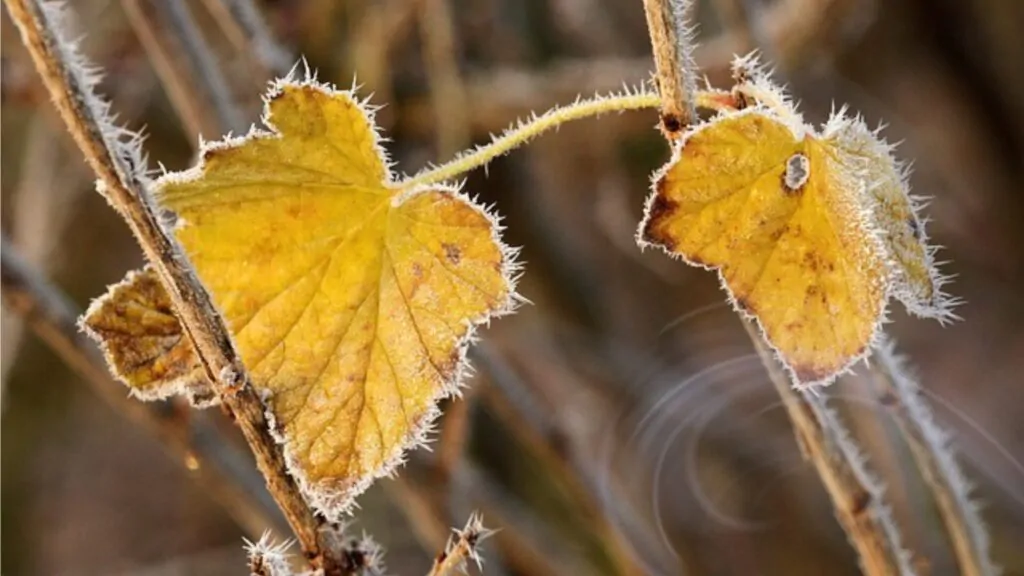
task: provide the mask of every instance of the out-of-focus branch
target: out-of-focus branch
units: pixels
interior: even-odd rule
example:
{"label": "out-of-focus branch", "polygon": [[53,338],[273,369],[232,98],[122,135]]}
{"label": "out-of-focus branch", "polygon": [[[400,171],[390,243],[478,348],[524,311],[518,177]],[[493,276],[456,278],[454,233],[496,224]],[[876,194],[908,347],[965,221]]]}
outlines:
{"label": "out-of-focus branch", "polygon": [[181,419],[167,405],[142,403],[128,396],[122,386],[111,379],[101,356],[92,343],[77,330],[76,319],[79,312],[67,297],[35,272],[3,236],[0,240],[0,265],[3,288],[3,301],[8,308],[23,318],[27,325],[70,367],[79,374],[101,400],[117,412],[155,437],[171,458],[187,468],[211,497],[252,537],[260,535],[270,526],[281,527],[283,519],[261,485],[261,479],[234,448],[223,440],[205,418]]}
{"label": "out-of-focus branch", "polygon": [[230,130],[238,132],[246,128],[224,76],[219,69],[215,57],[184,4],[179,0],[122,0],[122,5],[130,23],[152,63],[176,111],[194,142],[203,134],[213,137]]}
{"label": "out-of-focus branch", "polygon": [[[526,117],[533,111],[549,108],[553,103],[570,101],[578,96],[618,91],[624,84],[634,86],[647,81],[653,71],[650,57],[575,60],[569,59],[555,61],[541,69],[499,68],[491,72],[475,74],[464,79],[468,105],[467,118],[472,135],[485,135],[502,130],[517,118]],[[758,31],[774,48],[778,63],[785,66],[805,58],[817,38],[838,38],[843,24],[853,18],[861,17],[862,8],[847,0],[780,0],[763,9],[758,21]],[[749,50],[749,33],[740,27],[706,40],[696,47],[694,59],[702,72],[714,86],[727,86],[731,81],[730,64],[735,54]],[[436,121],[430,101],[420,100],[403,104],[403,128],[421,138],[434,134]],[[648,125],[627,119],[618,122],[614,116],[601,120],[609,131],[648,130]],[[361,70],[360,77],[367,77]]]}
{"label": "out-of-focus branch", "polygon": [[449,158],[465,147],[471,141],[466,117],[468,104],[460,73],[456,47],[456,39],[449,0],[418,0],[420,32],[423,43],[424,62],[436,121],[435,129],[437,141],[436,152],[439,158]]}
{"label": "out-of-focus branch", "polygon": [[562,540],[524,506],[519,505],[517,499],[473,464],[464,460],[455,472],[453,480],[456,489],[460,490],[497,526],[501,527],[494,540],[502,551],[506,562],[513,572],[535,576],[550,576],[587,573],[578,560],[567,554],[568,547],[562,544]]}
{"label": "out-of-focus branch", "polygon": [[603,510],[596,488],[590,482],[595,475],[579,468],[579,462],[571,453],[571,441],[543,415],[524,386],[518,384],[516,375],[495,350],[480,342],[471,353],[471,358],[489,378],[492,385],[484,390],[485,398],[494,411],[520,439],[524,441],[528,449],[545,463],[547,469],[551,470],[568,490],[575,504],[579,506],[586,518],[605,545],[607,552],[622,574],[638,574],[642,573],[629,547]]}
{"label": "out-of-focus branch", "polygon": [[288,520],[312,565],[330,575],[350,573],[352,569],[330,540],[330,527],[324,519],[316,515],[301,493],[295,480],[288,472],[283,453],[271,434],[263,403],[250,384],[248,376],[226,328],[209,295],[187,262],[180,247],[162,226],[148,201],[147,181],[138,136],[114,125],[109,115],[109,106],[93,91],[98,78],[96,68],[90,68],[75,46],[62,36],[60,6],[32,0],[4,0],[8,10],[59,113],[99,181],[98,188],[126,222],[167,289],[177,314],[190,338],[207,375],[225,406],[230,410],[250,447],[272,494]]}
{"label": "out-of-focus branch", "polygon": [[204,4],[221,29],[241,55],[257,65],[262,75],[268,78],[273,76],[282,77],[286,75],[294,62],[294,57],[291,52],[276,41],[274,37],[253,0],[204,0]]}
{"label": "out-of-focus branch", "polygon": [[[499,548],[503,551],[506,564],[518,573],[540,576],[554,576],[565,572],[561,563],[555,563],[526,538],[526,534],[537,534],[537,523],[528,521],[512,511],[524,511],[513,502],[515,498],[496,488],[490,480],[470,462],[462,459],[449,477],[450,490],[458,491],[473,507],[481,509],[501,527],[496,537]],[[443,492],[434,488],[429,480],[412,483],[403,475],[383,484],[385,488],[405,516],[413,533],[424,550],[431,553],[444,547],[450,532],[446,513],[440,497]]]}
{"label": "out-of-focus branch", "polygon": [[[348,67],[344,72],[344,82],[350,82],[353,74],[358,82],[372,92],[376,101],[394,103],[392,81],[391,50],[408,39],[410,31],[414,30],[417,0],[383,0],[378,2],[365,2],[365,12],[355,20],[349,44]],[[379,125],[387,130],[396,117],[390,107],[385,107],[375,116]],[[425,111],[432,125],[435,120],[430,111]]]}
{"label": "out-of-focus branch", "polygon": [[751,321],[744,319],[743,323],[784,405],[805,458],[814,465],[831,500],[838,519],[850,542],[859,554],[862,570],[869,576],[900,576],[914,573],[910,560],[910,554],[903,549],[898,530],[889,510],[882,499],[884,488],[866,469],[863,456],[834,413],[814,391],[792,389],[789,379]]}
{"label": "out-of-focus branch", "polygon": [[164,27],[159,24],[157,11],[151,0],[122,0],[121,4],[129,22],[150,61],[166,92],[169,100],[189,137],[196,143],[201,134],[205,133],[209,135],[217,134],[219,127],[214,108],[203,101],[200,91],[194,90],[191,81],[192,73],[189,69],[187,61],[182,57],[182,50],[179,40]]}
{"label": "out-of-focus branch", "polygon": [[225,77],[219,68],[216,58],[192,17],[188,7],[180,0],[122,0],[122,5],[130,23],[152,63],[174,107],[194,142],[202,135],[211,138],[228,131],[243,132],[246,126]]}
{"label": "out-of-focus branch", "polygon": [[193,74],[189,79],[193,90],[200,88],[206,95],[206,100],[216,112],[219,129],[215,134],[231,131],[241,133],[247,129],[247,125],[244,121],[224,75],[219,68],[216,57],[195,22],[189,8],[183,0],[155,0],[155,5],[163,14],[162,20],[177,38]]}
{"label": "out-of-focus branch", "polygon": [[882,404],[888,407],[902,434],[907,441],[917,467],[933,494],[941,517],[951,540],[961,573],[967,576],[992,576],[998,572],[988,555],[989,537],[976,505],[970,499],[970,485],[957,463],[947,434],[939,428],[927,406],[920,397],[920,387],[911,375],[903,360],[895,351],[895,346],[890,340],[878,347],[871,369]]}

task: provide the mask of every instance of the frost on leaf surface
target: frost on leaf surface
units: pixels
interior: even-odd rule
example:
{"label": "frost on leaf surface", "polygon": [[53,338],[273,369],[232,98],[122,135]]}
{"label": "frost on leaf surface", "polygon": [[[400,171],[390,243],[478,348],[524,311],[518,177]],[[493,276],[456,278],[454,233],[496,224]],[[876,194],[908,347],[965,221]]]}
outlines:
{"label": "frost on leaf surface", "polygon": [[693,129],[678,141],[670,162],[654,176],[653,189],[637,236],[641,245],[654,244],[692,264],[717,270],[737,309],[753,316],[797,384],[826,383],[870,351],[884,320],[888,297],[897,296],[913,313],[947,319],[952,302],[939,291],[944,279],[937,273],[913,199],[909,196],[903,171],[884,142],[860,120],[836,113],[820,132],[805,123],[782,90],[771,83],[756,60],[742,57],[735,62],[738,100],[749,108],[726,112]]}
{"label": "frost on leaf surface", "polygon": [[351,94],[308,81],[300,83],[280,80],[267,97],[264,121],[269,131],[254,130],[246,137],[205,145],[199,166],[182,173],[166,174],[153,185],[156,203],[178,214],[175,234],[227,322],[253,383],[264,398],[291,468],[311,501],[328,516],[337,517],[374,478],[391,472],[407,448],[423,441],[441,398],[455,393],[465,364],[465,349],[476,325],[512,308],[514,254],[500,242],[496,219],[453,187],[431,186],[408,190],[394,184],[369,111]]}
{"label": "frost on leaf surface", "polygon": [[670,163],[658,174],[640,231],[641,241],[658,245],[693,264],[718,269],[738,308],[756,317],[765,334],[798,381],[806,384],[829,379],[866,351],[882,318],[886,291],[885,255],[859,197],[858,183],[845,172],[835,168],[831,150],[815,137],[794,134],[789,126],[767,110],[753,109],[716,118],[685,136]]}
{"label": "frost on leaf surface", "polygon": [[906,170],[892,155],[892,147],[880,139],[876,132],[869,129],[861,118],[847,116],[842,110],[831,118],[823,130],[823,138],[838,150],[837,160],[847,164],[846,169],[862,175],[875,223],[886,246],[894,283],[892,293],[913,314],[945,320],[955,317],[951,310],[957,303],[941,291],[941,287],[948,280],[938,272],[934,259],[934,249],[927,244],[928,239],[919,210],[917,199],[909,194]]}
{"label": "frost on leaf surface", "polygon": [[201,366],[197,363],[192,344],[185,335],[173,311],[170,299],[154,271],[148,266],[141,271],[129,273],[123,281],[109,288],[109,292],[95,301],[81,320],[82,327],[99,342],[109,365],[116,377],[127,385],[133,395],[145,399],[161,399],[179,393],[188,395],[196,402],[213,398],[212,391]]}

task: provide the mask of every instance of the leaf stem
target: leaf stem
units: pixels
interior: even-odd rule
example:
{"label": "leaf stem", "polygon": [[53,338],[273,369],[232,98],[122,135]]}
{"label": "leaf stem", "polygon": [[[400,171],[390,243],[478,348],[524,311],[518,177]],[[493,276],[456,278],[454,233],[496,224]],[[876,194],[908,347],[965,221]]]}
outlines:
{"label": "leaf stem", "polygon": [[976,505],[971,501],[969,483],[956,461],[948,436],[936,423],[933,415],[920,397],[920,387],[908,370],[903,359],[895,352],[895,344],[890,340],[882,343],[877,349],[872,367],[872,372],[882,404],[890,408],[890,412],[907,442],[916,465],[922,477],[933,493],[938,510],[949,536],[962,574],[969,576],[991,576],[998,573],[988,554],[989,537]]}
{"label": "leaf stem", "polygon": [[884,486],[866,469],[864,457],[836,415],[813,390],[793,390],[788,377],[750,320],[743,319],[744,326],[782,400],[805,458],[813,463],[832,502],[836,515],[850,542],[858,553],[863,571],[868,576],[894,576],[914,573],[909,554],[902,547],[899,531],[889,509],[883,501]]}
{"label": "leaf stem", "polygon": [[75,46],[60,35],[61,7],[36,0],[5,0],[5,4],[61,117],[98,179],[97,187],[124,219],[167,289],[182,323],[210,380],[235,419],[253,453],[270,490],[296,535],[312,565],[330,576],[351,572],[345,559],[331,546],[326,521],[314,513],[302,495],[294,478],[288,474],[282,450],[273,439],[263,403],[250,385],[248,376],[221,317],[175,240],[166,232],[149,203],[147,193],[148,184],[139,136],[114,125],[109,114],[109,106],[92,91],[98,80],[97,70],[86,63]]}
{"label": "leaf stem", "polygon": [[685,25],[687,12],[691,9],[691,0],[644,0],[644,6],[656,69],[658,91],[661,96],[661,128],[667,139],[674,140],[696,121],[695,101],[696,87],[695,77],[696,67],[693,57],[692,33]]}
{"label": "leaf stem", "polygon": [[[628,90],[623,93],[578,100],[571,105],[554,107],[540,116],[534,116],[527,121],[520,121],[499,135],[492,138],[491,142],[456,156],[453,160],[439,166],[432,167],[392,184],[396,188],[406,190],[416,187],[451,180],[482,166],[535,138],[568,122],[612,112],[619,112],[659,107],[662,101],[659,96],[640,89]],[[695,99],[697,107],[714,110],[721,110],[731,107],[727,94],[709,90],[697,92]]]}

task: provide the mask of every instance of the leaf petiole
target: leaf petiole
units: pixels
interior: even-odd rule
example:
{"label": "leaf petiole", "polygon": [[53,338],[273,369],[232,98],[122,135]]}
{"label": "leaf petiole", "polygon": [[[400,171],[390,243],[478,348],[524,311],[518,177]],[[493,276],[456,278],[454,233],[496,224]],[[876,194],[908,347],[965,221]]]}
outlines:
{"label": "leaf petiole", "polygon": [[[393,188],[404,190],[454,179],[486,164],[550,130],[555,129],[565,123],[610,112],[618,112],[660,107],[661,100],[658,94],[649,92],[642,88],[631,90],[627,88],[623,93],[578,100],[571,105],[554,107],[540,116],[535,115],[525,122],[521,120],[514,126],[492,139],[490,143],[462,152],[449,162],[428,168],[411,177],[407,177],[392,184]],[[695,100],[697,107],[716,111],[733,108],[730,93],[715,90],[697,91]]]}

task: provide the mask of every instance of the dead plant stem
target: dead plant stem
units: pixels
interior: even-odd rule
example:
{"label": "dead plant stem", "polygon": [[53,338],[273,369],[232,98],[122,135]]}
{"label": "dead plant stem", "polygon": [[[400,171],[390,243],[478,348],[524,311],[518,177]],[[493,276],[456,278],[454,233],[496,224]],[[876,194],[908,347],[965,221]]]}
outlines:
{"label": "dead plant stem", "polygon": [[59,36],[52,19],[56,5],[44,5],[37,0],[5,0],[6,6],[59,113],[99,181],[98,187],[126,222],[166,287],[182,323],[210,380],[235,419],[251,449],[270,490],[296,535],[310,564],[331,576],[351,572],[346,560],[329,546],[327,521],[315,514],[302,495],[294,478],[288,473],[282,450],[272,437],[264,405],[249,383],[248,376],[221,317],[175,240],[162,227],[148,201],[144,166],[134,164],[139,161],[129,148],[139,143],[120,141],[122,132],[111,124],[105,104],[91,91],[94,80],[77,55],[74,45]]}
{"label": "dead plant stem", "polygon": [[667,139],[673,140],[683,133],[688,126],[694,123],[696,116],[694,97],[696,83],[694,79],[696,74],[689,38],[689,31],[685,28],[684,16],[689,7],[689,0],[643,0],[655,64],[658,92],[661,98],[661,128]]}
{"label": "dead plant stem", "polygon": [[998,572],[988,555],[989,538],[977,507],[971,502],[968,483],[957,463],[947,435],[939,428],[927,406],[920,397],[921,391],[919,385],[909,373],[890,341],[879,346],[871,370],[883,405],[887,406],[909,446],[914,462],[933,495],[941,518],[950,538],[961,573],[966,576],[992,576]]}
{"label": "dead plant stem", "polygon": [[281,526],[282,520],[274,504],[262,489],[259,477],[251,467],[236,465],[244,457],[221,438],[214,427],[201,417],[186,420],[175,416],[174,411],[165,405],[142,403],[128,396],[123,386],[112,380],[98,351],[77,328],[76,321],[79,312],[65,295],[39,275],[3,237],[0,241],[2,267],[3,297],[7,307],[23,318],[27,325],[73,370],[81,376],[99,398],[116,412],[155,437],[171,458],[190,469],[190,473],[250,537],[258,537],[270,526]]}
{"label": "dead plant stem", "polygon": [[881,498],[881,488],[867,473],[851,439],[822,399],[809,390],[794,390],[789,379],[751,321],[744,319],[743,323],[784,405],[805,458],[813,464],[831,500],[838,519],[849,540],[858,553],[864,573],[869,576],[896,576],[912,573],[912,569],[899,541],[899,536],[889,512]]}
{"label": "dead plant stem", "polygon": [[164,15],[164,19],[177,38],[191,69],[196,72],[192,86],[199,87],[208,95],[208,100],[215,111],[220,127],[218,134],[227,131],[243,133],[247,128],[224,75],[219,68],[216,58],[194,20],[189,8],[183,0],[151,0]]}

